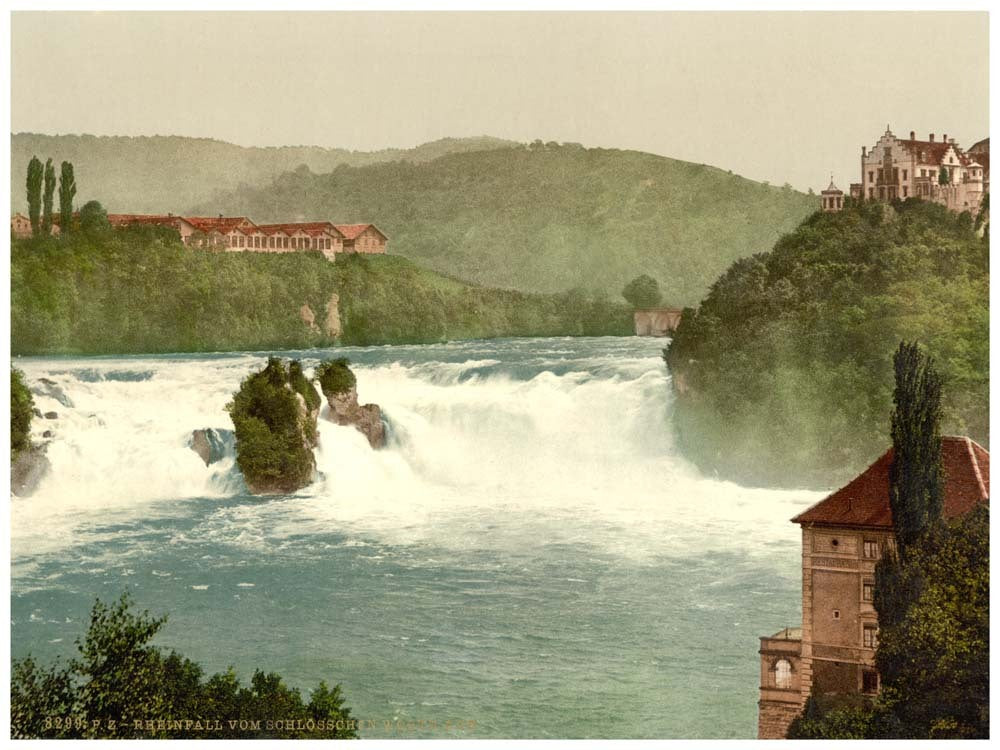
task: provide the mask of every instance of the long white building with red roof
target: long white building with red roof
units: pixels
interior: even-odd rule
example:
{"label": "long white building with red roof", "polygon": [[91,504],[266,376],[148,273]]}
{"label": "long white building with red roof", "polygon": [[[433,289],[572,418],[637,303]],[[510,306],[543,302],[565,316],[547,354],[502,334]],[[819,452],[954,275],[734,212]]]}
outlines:
{"label": "long white building with red roof", "polygon": [[[332,260],[338,253],[386,254],[388,237],[372,223],[354,224],[337,224],[327,221],[257,224],[245,216],[230,217],[222,216],[212,217],[136,214],[108,214],[109,223],[116,228],[140,225],[162,226],[177,230],[184,245],[220,251],[235,252],[246,251],[271,252],[319,251]],[[11,231],[18,237],[31,235],[30,221],[16,213],[11,220]]]}

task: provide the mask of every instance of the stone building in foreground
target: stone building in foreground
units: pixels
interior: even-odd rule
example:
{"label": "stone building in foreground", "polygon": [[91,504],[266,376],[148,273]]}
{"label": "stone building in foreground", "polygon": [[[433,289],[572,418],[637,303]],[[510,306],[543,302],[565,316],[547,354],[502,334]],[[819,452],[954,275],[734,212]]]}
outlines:
{"label": "stone building in foreground", "polygon": [[[877,615],[873,605],[875,564],[886,548],[895,544],[889,500],[889,470],[893,456],[892,448],[854,480],[792,519],[802,531],[802,628],[788,628],[760,639],[760,686],[758,739],[783,738],[813,689],[819,694],[876,694],[879,689],[879,677],[873,662],[878,639]],[[989,452],[968,437],[943,437],[941,447],[945,479],[944,518],[958,518],[989,497]]]}

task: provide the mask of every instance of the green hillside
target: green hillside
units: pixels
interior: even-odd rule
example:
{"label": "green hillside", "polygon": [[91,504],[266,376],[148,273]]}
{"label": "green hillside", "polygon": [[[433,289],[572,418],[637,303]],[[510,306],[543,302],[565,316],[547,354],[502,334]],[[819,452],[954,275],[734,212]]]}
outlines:
{"label": "green hillside", "polygon": [[[93,354],[295,349],[346,344],[390,344],[517,336],[627,335],[632,328],[631,313],[623,303],[577,292],[554,295],[539,295],[478,287],[436,274],[398,256],[345,256],[332,263],[317,252],[285,253],[218,253],[184,247],[175,231],[154,226],[12,241],[11,254],[11,354]],[[331,336],[328,317],[334,307],[341,333]],[[301,316],[305,304],[313,314],[312,327]]]}
{"label": "green hillside", "polygon": [[888,448],[893,381],[892,355],[901,340],[921,342],[935,358],[943,380],[943,433],[968,435],[986,446],[989,438],[989,241],[978,236],[969,214],[955,215],[941,206],[911,199],[891,207],[880,204],[851,205],[839,214],[816,213],[776,244],[773,251],[738,261],[716,282],[697,310],[686,311],[666,355],[676,397],[674,415],[679,447],[705,471],[752,484],[831,486],[855,475]]}
{"label": "green hillside", "polygon": [[424,163],[397,162],[363,167],[341,166],[323,175],[303,168],[283,175],[267,185],[248,186],[188,208],[193,213],[245,214],[260,222],[296,218],[377,223],[390,237],[389,251],[417,261],[422,265],[478,283],[535,292],[554,292],[576,287],[600,289],[617,296],[627,282],[643,272],[657,279],[667,304],[695,303],[733,260],[766,249],[816,207],[817,199],[786,188],[769,187],[713,168],[639,152],[536,143],[531,146],[452,154]]}
{"label": "green hillside", "polygon": [[264,148],[247,148],[215,140],[169,136],[138,137],[77,135],[49,135],[20,133],[11,135],[11,190],[13,210],[24,212],[26,208],[24,181],[27,165],[34,154],[43,160],[51,157],[58,167],[60,160],[72,161],[82,192],[78,197],[78,204],[97,198],[110,212],[131,213],[180,213],[222,191],[233,190],[242,184],[259,185],[303,164],[315,171],[329,171],[341,164],[356,166],[400,160],[422,162],[456,151],[494,149],[513,144],[494,138],[442,139],[410,149],[390,149],[374,152],[360,152],[304,146]]}

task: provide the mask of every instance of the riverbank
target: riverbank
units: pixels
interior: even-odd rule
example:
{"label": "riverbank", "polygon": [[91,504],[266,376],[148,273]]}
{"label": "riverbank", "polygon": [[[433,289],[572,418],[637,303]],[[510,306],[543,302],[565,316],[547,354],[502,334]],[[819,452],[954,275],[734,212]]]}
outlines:
{"label": "riverbank", "polygon": [[399,256],[342,256],[333,264],[317,252],[277,254],[208,252],[185,247],[171,231],[148,227],[59,239],[13,240],[11,251],[11,346],[13,355],[114,354],[301,349],[339,345],[405,344],[521,336],[562,336],[625,335],[631,332],[631,312],[625,303],[578,290],[559,294],[533,294],[476,286],[425,269]]}

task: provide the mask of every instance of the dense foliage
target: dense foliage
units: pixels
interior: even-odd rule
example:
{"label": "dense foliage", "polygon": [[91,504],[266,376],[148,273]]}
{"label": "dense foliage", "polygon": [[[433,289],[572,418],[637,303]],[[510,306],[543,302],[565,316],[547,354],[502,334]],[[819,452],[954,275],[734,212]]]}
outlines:
{"label": "dense foliage", "polygon": [[30,446],[30,426],[33,415],[33,398],[25,382],[22,372],[12,367],[10,371],[11,404],[10,413],[10,423],[11,457]]}
{"label": "dense foliage", "polygon": [[822,699],[811,698],[802,716],[790,726],[789,739],[867,738],[948,739],[988,738],[989,727],[989,505],[982,504],[949,525],[934,525],[914,546],[898,570],[896,592],[905,591],[909,604],[896,622],[884,622],[885,605],[876,586],[876,604],[879,608],[880,627],[876,661],[882,684],[880,695],[872,702],[823,704]]}
{"label": "dense foliage", "polygon": [[297,394],[302,395],[307,407],[313,403],[317,409],[320,401],[314,386],[304,378],[300,364],[294,361],[289,369],[277,358],[271,357],[263,370],[252,374],[242,381],[240,388],[226,408],[232,418],[236,440],[236,461],[249,487],[256,492],[290,492],[307,485],[315,473],[315,459],[312,451],[317,441],[315,414],[303,413]]}
{"label": "dense foliage", "polygon": [[303,164],[315,171],[329,171],[342,164],[357,166],[394,161],[422,162],[458,151],[497,149],[512,143],[495,138],[445,138],[409,149],[388,149],[372,152],[363,152],[305,146],[275,147],[244,147],[212,139],[171,136],[132,137],[126,136],[52,135],[19,133],[11,135],[11,193],[13,210],[25,212],[26,208],[22,179],[33,153],[53,154],[53,158],[72,161],[86,188],[86,196],[99,198],[113,213],[182,213],[189,210],[192,203],[207,200],[219,192],[235,189],[242,184],[258,185]]}
{"label": "dense foliage", "polygon": [[814,694],[809,696],[801,714],[792,721],[787,734],[787,739],[863,739],[871,736],[874,711],[871,699],[861,695],[818,695]]}
{"label": "dense foliage", "polygon": [[[25,199],[33,234],[37,235],[41,231],[42,187],[44,168],[40,160],[33,155],[27,165],[26,172],[26,188]],[[12,195],[17,194],[12,190]]]}
{"label": "dense foliage", "polygon": [[643,273],[628,283],[622,291],[622,295],[630,305],[636,308],[650,308],[655,307],[661,303],[662,297],[657,280]]}
{"label": "dense foliage", "polygon": [[920,339],[939,364],[945,390],[942,429],[988,443],[988,300],[989,294],[988,243],[976,235],[968,214],[955,215],[941,206],[910,200],[891,207],[879,204],[850,205],[841,213],[815,213],[775,245],[773,251],[737,261],[714,285],[697,310],[686,310],[666,355],[677,399],[674,414],[681,449],[704,470],[749,483],[827,486],[851,478],[883,451],[890,440],[885,417],[891,406],[892,354],[898,341]]}
{"label": "dense foliage", "polygon": [[940,442],[941,382],[933,360],[922,353],[916,343],[901,343],[894,356],[895,384],[893,400],[895,406],[890,421],[894,453],[890,471],[890,505],[899,553],[904,559],[913,544],[935,524],[940,521],[943,508],[944,492]]}
{"label": "dense foliage", "polygon": [[173,230],[151,227],[110,230],[101,224],[102,211],[97,204],[80,212],[81,231],[66,237],[11,241],[11,347],[14,354],[105,353],[294,349],[333,345],[334,338],[303,323],[298,310],[307,303],[320,321],[326,318],[333,293],[339,293],[340,344],[420,343],[456,339],[543,335],[626,335],[632,330],[629,309],[601,295],[572,290],[560,295],[534,295],[472,286],[424,270],[396,256],[344,257],[332,264],[319,253],[216,253],[184,247]]}
{"label": "dense foliage", "polygon": [[322,362],[316,368],[315,375],[319,382],[324,395],[328,398],[348,391],[356,386],[356,377],[349,367],[350,361],[346,358],[341,357],[336,359]]}
{"label": "dense foliage", "polygon": [[166,617],[154,618],[147,612],[133,614],[129,597],[124,595],[110,607],[99,601],[93,606],[89,629],[82,641],[76,641],[80,655],[65,665],[58,663],[45,669],[29,657],[12,664],[11,691],[11,733],[13,738],[206,739],[316,738],[321,739],[357,737],[356,729],[338,685],[331,689],[322,681],[305,702],[298,689],[287,687],[278,674],[256,671],[248,688],[241,685],[232,669],[204,680],[202,667],[174,651],[166,653],[150,643],[166,622]]}
{"label": "dense foliage", "polygon": [[291,216],[349,222],[372,221],[390,237],[389,250],[435,270],[483,285],[546,293],[562,292],[571,287],[600,290],[615,298],[639,268],[659,280],[665,301],[672,305],[689,304],[701,298],[713,280],[734,260],[770,246],[781,233],[789,231],[814,208],[816,199],[790,189],[767,186],[709,167],[638,152],[535,143],[531,146],[452,154],[424,163],[397,162],[360,167],[341,166],[320,175],[303,168],[281,175],[270,184],[252,184],[187,209],[196,214],[245,214],[257,221],[285,221]]}

